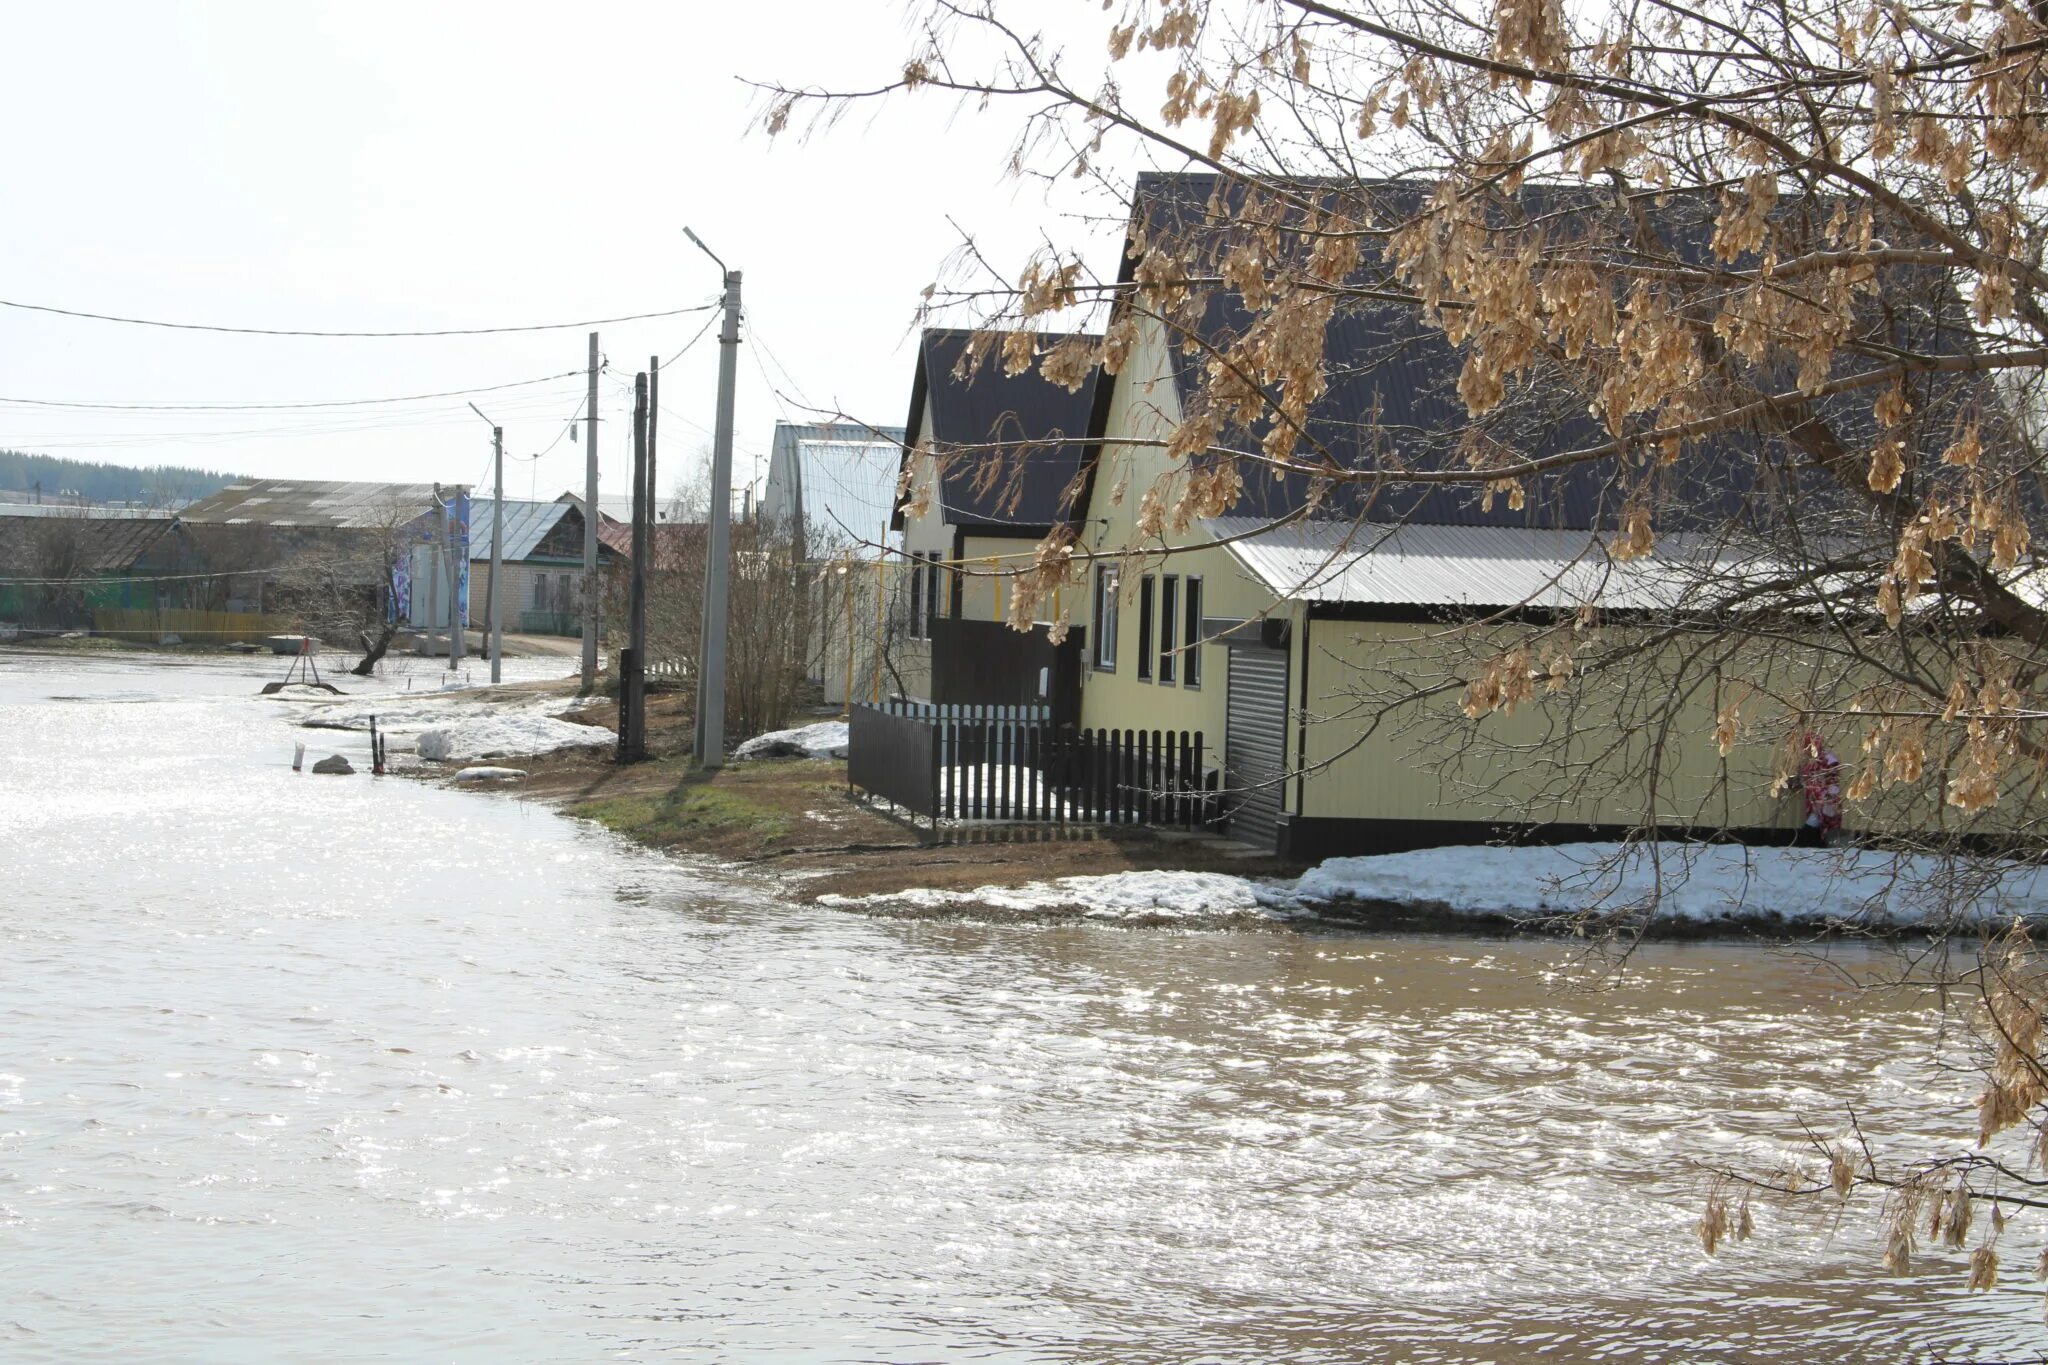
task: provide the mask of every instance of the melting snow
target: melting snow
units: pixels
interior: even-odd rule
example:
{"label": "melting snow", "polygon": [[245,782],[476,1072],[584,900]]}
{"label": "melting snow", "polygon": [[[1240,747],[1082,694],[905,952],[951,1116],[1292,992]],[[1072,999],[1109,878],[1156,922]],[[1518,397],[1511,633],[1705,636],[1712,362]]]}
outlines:
{"label": "melting snow", "polygon": [[732,758],[739,760],[789,756],[844,758],[850,741],[848,723],[841,721],[829,721],[792,729],[764,733],[744,742],[733,751]]}
{"label": "melting snow", "polygon": [[1160,871],[1072,877],[1014,887],[986,886],[962,891],[921,889],[861,897],[824,896],[819,903],[847,908],[899,906],[909,908],[981,907],[1001,911],[1069,912],[1096,919],[1208,919],[1220,916],[1300,917],[1349,902],[1417,909],[1476,919],[1536,920],[1588,909],[1615,911],[1646,906],[1655,896],[1657,916],[1702,924],[1768,919],[1804,925],[1850,922],[1874,926],[1912,926],[1957,907],[1966,919],[1985,921],[2017,914],[2048,917],[2048,871],[1998,861],[1958,862],[1861,850],[1754,848],[1735,845],[1582,843],[1549,847],[1460,847],[1328,860],[1292,883],[1209,872]]}

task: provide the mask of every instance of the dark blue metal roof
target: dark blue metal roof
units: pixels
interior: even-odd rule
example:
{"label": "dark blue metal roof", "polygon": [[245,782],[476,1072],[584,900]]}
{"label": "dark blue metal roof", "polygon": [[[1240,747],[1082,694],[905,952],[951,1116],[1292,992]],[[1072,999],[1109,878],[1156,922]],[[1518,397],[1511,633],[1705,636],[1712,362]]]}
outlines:
{"label": "dark blue metal roof", "polygon": [[[921,338],[908,425],[917,423],[921,407],[926,421],[915,435],[943,454],[948,448],[971,452],[945,462],[940,495],[946,522],[961,527],[1043,532],[1069,515],[1078,484],[1099,375],[1095,370],[1077,392],[1045,380],[1036,366],[1017,376],[1005,375],[997,347],[964,375],[957,372],[974,334],[966,330],[927,329]],[[1049,333],[1040,338],[1040,352],[1067,338]]]}

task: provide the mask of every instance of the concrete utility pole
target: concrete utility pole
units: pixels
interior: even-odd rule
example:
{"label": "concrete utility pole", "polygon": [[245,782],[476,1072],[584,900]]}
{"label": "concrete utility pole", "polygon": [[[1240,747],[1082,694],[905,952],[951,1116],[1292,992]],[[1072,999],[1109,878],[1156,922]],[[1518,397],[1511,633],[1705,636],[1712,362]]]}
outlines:
{"label": "concrete utility pole", "polygon": [[[494,685],[501,681],[502,625],[502,597],[499,592],[502,567],[502,507],[504,499],[502,427],[492,423],[495,481],[492,520],[492,548],[490,576],[486,586],[485,628],[488,634],[486,642],[491,666],[491,680]],[[488,423],[490,419],[471,401],[471,410]]]}
{"label": "concrete utility pole", "polygon": [[707,543],[707,569],[702,618],[695,755],[702,768],[721,768],[725,757],[724,732],[726,654],[728,618],[731,472],[737,353],[741,304],[741,273],[728,267],[686,226],[686,236],[721,267],[724,285],[724,317],[720,335],[720,358]]}
{"label": "concrete utility pole", "polygon": [[465,566],[461,559],[460,531],[462,491],[459,485],[451,496],[452,500],[444,509],[446,540],[443,550],[447,558],[449,591],[448,597],[449,651],[449,671],[456,671],[464,654],[466,623],[463,619],[461,596],[462,573]]}
{"label": "concrete utility pole", "polygon": [[629,645],[620,657],[618,762],[634,762],[646,758],[644,723],[645,574],[648,544],[646,490],[649,377],[645,371],[636,376],[633,436],[632,575],[629,596]]}
{"label": "concrete utility pole", "polygon": [[585,518],[581,685],[585,692],[595,689],[597,668],[600,598],[598,567],[599,481],[597,449],[598,415],[599,334],[593,331],[589,336],[585,493],[583,513]]}

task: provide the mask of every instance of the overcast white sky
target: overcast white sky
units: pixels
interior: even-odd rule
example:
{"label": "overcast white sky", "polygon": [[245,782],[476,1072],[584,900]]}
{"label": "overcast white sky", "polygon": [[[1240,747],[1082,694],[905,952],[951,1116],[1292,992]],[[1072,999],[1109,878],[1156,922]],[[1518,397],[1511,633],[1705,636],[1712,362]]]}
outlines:
{"label": "overcast white sky", "polygon": [[[259,327],[413,329],[566,321],[672,308],[715,298],[717,270],[680,235],[688,222],[745,278],[750,337],[740,359],[736,483],[762,471],[779,406],[769,382],[881,424],[902,422],[909,396],[912,311],[958,240],[949,215],[1013,269],[1040,232],[1082,236],[1038,186],[1002,175],[1019,110],[962,114],[940,97],[862,111],[805,144],[751,131],[762,103],[739,77],[852,86],[888,78],[912,47],[910,8],[901,0],[773,0],[745,5],[266,3],[135,0],[87,6],[5,1],[9,47],[0,97],[7,204],[0,226],[0,298],[110,314]],[[0,309],[0,398],[150,403],[265,402],[381,397],[525,380],[584,367],[583,331],[417,341],[250,338],[126,326]],[[476,482],[488,461],[489,430],[457,401],[337,415],[77,413],[0,403],[0,446],[131,464],[194,464],[261,476]],[[509,455],[553,449],[539,461],[507,461],[508,495],[549,497],[581,483],[581,447],[559,438],[583,399],[581,376],[477,399],[506,429]],[[680,349],[702,322],[696,316],[603,328],[603,350],[627,380],[602,383],[603,477],[608,493],[626,488],[630,372]],[[663,376],[663,484],[709,442],[718,349],[709,336]],[[1035,0],[1026,8],[1092,47],[1101,9],[1095,0]]]}

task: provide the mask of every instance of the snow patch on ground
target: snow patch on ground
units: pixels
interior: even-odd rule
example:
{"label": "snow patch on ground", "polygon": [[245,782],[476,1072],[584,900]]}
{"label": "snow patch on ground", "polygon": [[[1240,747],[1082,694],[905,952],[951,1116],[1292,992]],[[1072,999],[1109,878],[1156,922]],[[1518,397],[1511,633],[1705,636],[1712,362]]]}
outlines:
{"label": "snow patch on ground", "polygon": [[1971,918],[2048,914],[2048,878],[2041,870],[1987,860],[1967,865],[1925,856],[1904,856],[1866,849],[1755,848],[1738,845],[1584,843],[1524,848],[1467,847],[1329,860],[1300,877],[1293,890],[1305,902],[1324,904],[1358,900],[1443,908],[1456,915],[1521,920],[1592,910],[1613,911],[1655,905],[1658,916],[1701,924],[1772,917],[1799,924],[1853,922],[1879,926],[1912,926],[1948,912],[1956,900]]}
{"label": "snow patch on ground", "polygon": [[1074,915],[1095,920],[1156,922],[1313,917],[1346,905],[1369,905],[1480,920],[1534,921],[1586,911],[1645,909],[1655,897],[1656,917],[1706,926],[1770,921],[1813,928],[1837,922],[1904,929],[1953,912],[1978,923],[2019,915],[2048,918],[2048,871],[1992,861],[1964,863],[1866,850],[1755,848],[1736,845],[1579,843],[1549,847],[1460,847],[1328,860],[1293,882],[1210,872],[1158,871],[1072,877],[1014,887],[983,886],[966,891],[915,889],[893,894],[820,897],[820,904],[849,909],[962,910]]}
{"label": "snow patch on ground", "polygon": [[1291,897],[1269,885],[1238,876],[1211,872],[1159,870],[1070,877],[1012,887],[985,886],[968,890],[911,889],[900,893],[854,897],[821,895],[819,904],[852,909],[900,907],[921,910],[975,908],[1020,914],[1071,913],[1087,919],[1120,922],[1193,922],[1243,918],[1290,919],[1306,913]]}
{"label": "snow patch on ground", "polygon": [[523,779],[529,774],[524,770],[510,767],[476,766],[463,769],[454,774],[453,780],[457,782],[484,782]]}
{"label": "snow patch on ground", "polygon": [[849,725],[843,721],[828,721],[791,729],[764,733],[744,742],[733,751],[732,758],[738,760],[795,756],[844,758],[849,744]]}
{"label": "snow patch on ground", "polygon": [[569,748],[602,746],[614,742],[610,731],[561,719],[562,713],[579,708],[561,699],[546,698],[524,703],[508,703],[474,693],[444,697],[413,696],[355,699],[321,708],[304,719],[304,726],[367,732],[372,715],[395,753],[410,747],[422,758],[435,761],[468,761],[507,756],[532,756]]}

